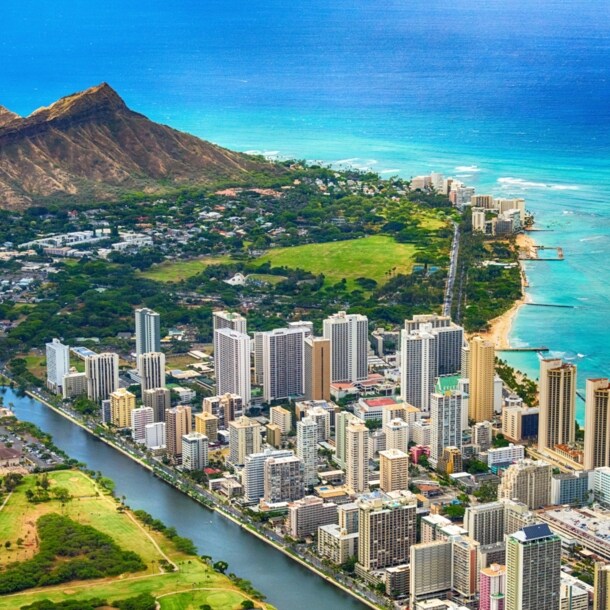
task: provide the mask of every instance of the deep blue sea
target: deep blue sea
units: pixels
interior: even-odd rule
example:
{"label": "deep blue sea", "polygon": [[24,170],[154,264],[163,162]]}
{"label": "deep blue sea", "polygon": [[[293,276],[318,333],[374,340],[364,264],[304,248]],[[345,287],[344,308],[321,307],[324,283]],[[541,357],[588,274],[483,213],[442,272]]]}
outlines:
{"label": "deep blue sea", "polygon": [[[581,389],[587,376],[610,375],[610,193],[610,3],[606,0],[293,0],[173,0],[83,2],[76,0],[6,0],[0,4],[0,103],[23,115],[66,94],[107,80],[132,107],[155,119],[235,149],[346,164],[407,177],[435,170],[461,178],[482,192],[524,196],[544,232],[537,235],[539,243],[564,247],[565,262],[528,264],[533,301],[574,305],[575,309],[522,308],[511,333],[514,344],[544,345],[578,363]],[[511,362],[536,375],[536,356],[512,357]]]}

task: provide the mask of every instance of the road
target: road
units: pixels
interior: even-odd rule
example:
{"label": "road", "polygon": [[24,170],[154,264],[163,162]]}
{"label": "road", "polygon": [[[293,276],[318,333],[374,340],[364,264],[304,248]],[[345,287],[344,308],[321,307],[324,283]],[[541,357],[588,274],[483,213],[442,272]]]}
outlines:
{"label": "road", "polygon": [[458,223],[454,223],[454,234],[451,249],[450,258],[450,262],[445,292],[443,307],[443,315],[451,315],[452,304],[453,300],[453,293],[457,268],[457,263],[459,251],[459,239],[460,235]]}

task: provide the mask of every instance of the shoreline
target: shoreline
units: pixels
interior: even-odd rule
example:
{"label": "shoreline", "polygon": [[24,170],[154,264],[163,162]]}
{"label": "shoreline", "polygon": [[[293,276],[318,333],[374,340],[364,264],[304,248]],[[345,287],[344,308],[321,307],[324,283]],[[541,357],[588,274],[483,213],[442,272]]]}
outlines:
{"label": "shoreline", "polygon": [[[180,492],[189,497],[204,507],[212,510],[237,525],[243,530],[254,536],[309,570],[316,575],[349,595],[370,608],[378,610],[379,606],[359,594],[355,591],[335,580],[332,575],[326,574],[310,564],[303,558],[291,553],[289,549],[269,539],[261,533],[250,528],[233,516],[224,511],[222,507],[215,504],[210,506],[199,501],[196,496],[185,492],[175,483],[159,476],[153,467],[121,448],[110,440],[100,436],[84,424],[61,409],[53,405],[43,398],[29,390],[24,390],[25,394],[49,408],[69,421],[124,455],[149,471],[158,478],[170,485]],[[11,381],[8,377],[3,378],[7,381]]]}
{"label": "shoreline", "polygon": [[[521,280],[522,297],[514,302],[511,308],[499,316],[491,320],[489,330],[483,333],[479,333],[481,337],[492,342],[497,350],[511,349],[510,338],[510,334],[514,321],[519,310],[525,303],[529,302],[529,296],[526,291],[528,284],[523,262],[519,261]],[[519,250],[530,249],[536,244],[527,231],[516,235],[516,243]]]}

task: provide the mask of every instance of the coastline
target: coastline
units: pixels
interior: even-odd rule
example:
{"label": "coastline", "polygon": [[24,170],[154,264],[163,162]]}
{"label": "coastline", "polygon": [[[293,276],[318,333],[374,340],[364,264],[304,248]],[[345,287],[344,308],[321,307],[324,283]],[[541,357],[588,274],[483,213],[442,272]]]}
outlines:
{"label": "coastline", "polygon": [[[519,261],[521,277],[522,297],[516,301],[511,308],[499,316],[491,320],[489,330],[480,334],[481,337],[494,343],[496,350],[510,349],[510,334],[513,323],[519,310],[530,299],[526,292],[528,284],[523,262]],[[516,242],[519,250],[530,250],[535,244],[534,240],[526,231],[517,235]]]}
{"label": "coastline", "polygon": [[[226,511],[219,505],[209,505],[201,502],[197,495],[185,492],[177,483],[160,476],[153,467],[114,443],[111,439],[105,438],[97,434],[90,428],[63,410],[50,403],[42,397],[28,390],[24,390],[25,394],[49,408],[69,421],[124,455],[151,472],[161,480],[188,496],[206,508],[213,510],[238,526],[245,531],[271,546],[326,581],[370,608],[375,609],[380,607],[350,588],[339,582],[330,574],[326,574],[308,562],[303,558],[291,553],[289,549],[268,538],[259,532],[253,529]],[[8,377],[2,376],[5,381],[11,381]]]}

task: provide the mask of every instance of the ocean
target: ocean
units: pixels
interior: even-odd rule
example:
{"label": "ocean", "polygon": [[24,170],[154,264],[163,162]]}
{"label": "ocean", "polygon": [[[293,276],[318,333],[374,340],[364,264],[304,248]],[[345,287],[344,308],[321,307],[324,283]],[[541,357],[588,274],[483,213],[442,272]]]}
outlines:
{"label": "ocean", "polygon": [[[74,0],[6,0],[0,8],[0,104],[23,115],[66,94],[107,80],[131,107],[157,120],[234,149],[372,169],[387,177],[396,174],[407,177],[435,170],[460,178],[481,193],[525,197],[541,231],[535,235],[537,243],[564,248],[565,261],[527,263],[532,302],[569,305],[573,308],[522,307],[510,336],[515,345],[546,345],[553,354],[578,363],[580,390],[589,376],[610,376],[610,342],[607,338],[610,315],[610,205],[610,4],[605,0],[485,0],[312,0],[290,3],[285,0],[194,0],[85,3]],[[536,355],[512,355],[508,361],[536,377]],[[583,420],[582,403],[577,414]]]}

